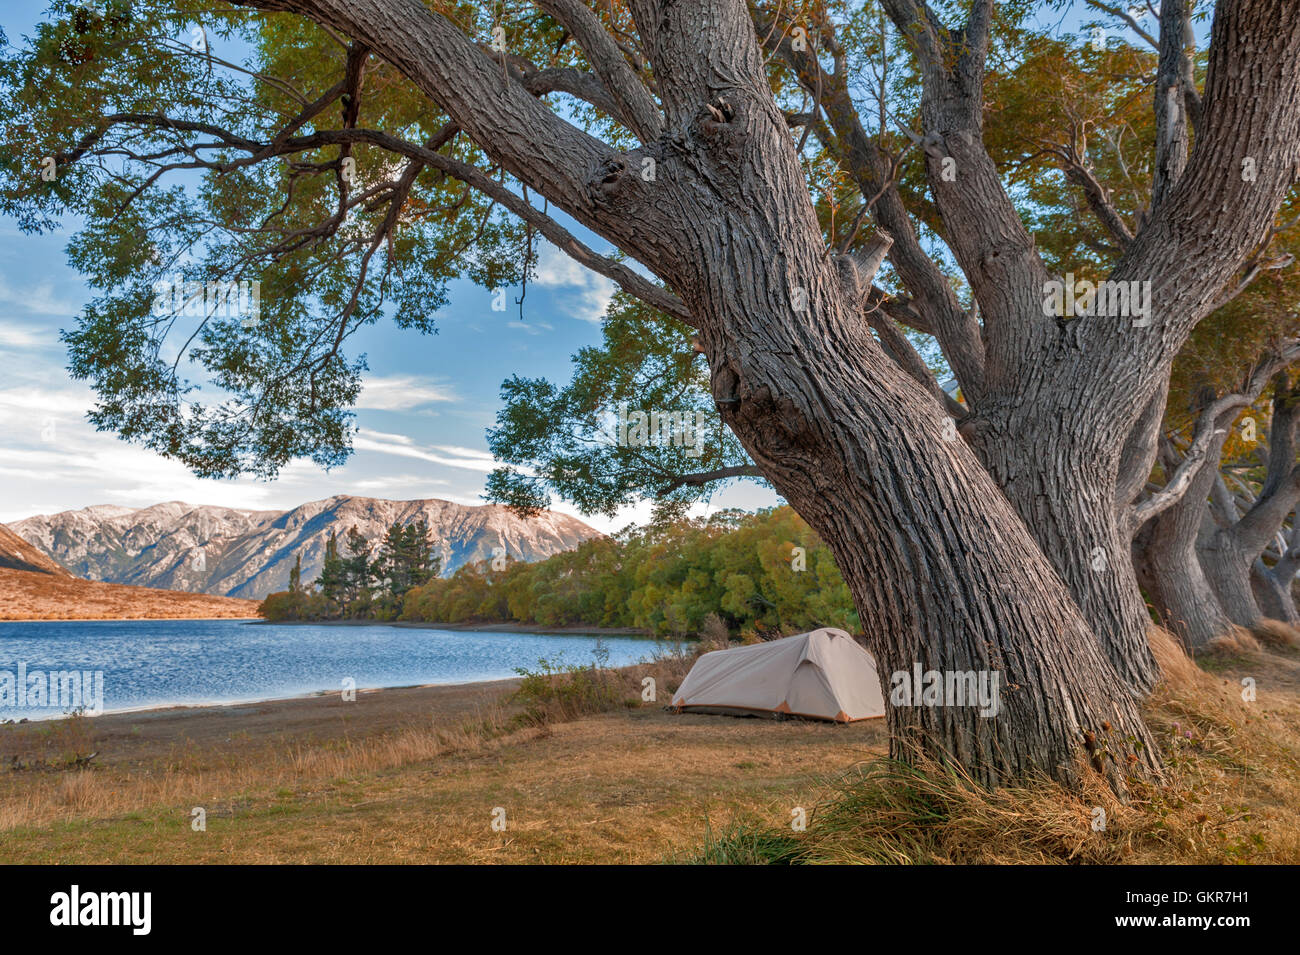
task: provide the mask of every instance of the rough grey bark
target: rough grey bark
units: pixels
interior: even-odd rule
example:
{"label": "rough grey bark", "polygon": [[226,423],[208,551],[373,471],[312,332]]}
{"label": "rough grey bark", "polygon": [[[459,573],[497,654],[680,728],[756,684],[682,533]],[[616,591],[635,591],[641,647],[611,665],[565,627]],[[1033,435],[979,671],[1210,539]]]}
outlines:
{"label": "rough grey bark", "polygon": [[1151,204],[1153,211],[1165,200],[1185,170],[1190,144],[1190,133],[1183,90],[1194,84],[1189,52],[1194,50],[1194,35],[1191,29],[1190,10],[1186,0],[1163,0],[1160,7],[1159,54],[1154,107],[1156,123],[1156,152]]}
{"label": "rough grey bark", "polygon": [[1116,499],[1116,513],[1121,521],[1126,519],[1134,502],[1145,487],[1157,459],[1170,384],[1166,378],[1152,396],[1130,432],[1121,452]]}
{"label": "rough grey bark", "polygon": [[[1230,411],[1218,417],[1206,457],[1180,498],[1142,528],[1134,542],[1139,577],[1164,625],[1195,649],[1203,647],[1212,639],[1228,631],[1233,623],[1220,605],[1205,575],[1197,553],[1197,541],[1206,512],[1206,500],[1217,475],[1217,465],[1229,433],[1227,429],[1236,411]],[[1166,442],[1161,451],[1166,473],[1173,473],[1180,462]]]}
{"label": "rough grey bark", "polygon": [[1252,569],[1252,580],[1257,601],[1264,616],[1294,625],[1300,624],[1300,617],[1294,596],[1293,586],[1297,575],[1300,571],[1300,515],[1292,514],[1293,524],[1281,556],[1270,569],[1262,560],[1257,560]]}
{"label": "rough grey bark", "polygon": [[1297,463],[1296,429],[1300,416],[1300,382],[1293,383],[1284,371],[1274,381],[1273,413],[1270,424],[1267,474],[1259,495],[1240,520],[1216,530],[1201,542],[1200,559],[1215,593],[1228,616],[1238,625],[1254,627],[1264,615],[1257,601],[1252,583],[1252,568],[1300,501],[1300,467]]}

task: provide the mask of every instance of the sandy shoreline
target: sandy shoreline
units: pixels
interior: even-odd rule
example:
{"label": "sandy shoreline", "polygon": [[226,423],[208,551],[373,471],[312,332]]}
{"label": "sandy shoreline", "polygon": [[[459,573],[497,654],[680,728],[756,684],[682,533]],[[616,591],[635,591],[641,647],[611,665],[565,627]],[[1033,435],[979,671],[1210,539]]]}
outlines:
{"label": "sandy shoreline", "polygon": [[483,623],[443,623],[423,621],[325,620],[296,620],[270,621],[261,617],[163,616],[133,617],[119,617],[17,618],[0,618],[0,623],[140,622],[180,620],[189,621],[222,621],[254,623],[264,625],[340,627],[359,626],[385,626],[403,628],[443,630],[461,632],[491,632],[584,635],[652,637],[646,629],[583,626],[543,627],[513,622]]}
{"label": "sandy shoreline", "polygon": [[[160,703],[106,710],[99,714],[85,713],[98,723],[118,717],[154,717],[183,712],[201,717],[205,711],[218,711],[252,707],[271,707],[315,701],[336,697],[342,701],[342,689],[330,688],[311,691],[299,695],[190,703]],[[497,685],[505,687],[517,685],[519,679],[509,678],[444,684],[418,684],[384,687],[359,687],[355,690],[358,699],[375,694],[392,692],[405,696],[407,691],[458,691],[443,695],[458,696],[460,691]],[[67,718],[70,714],[61,713],[38,717],[28,717],[25,721],[32,724]],[[14,719],[11,724],[17,724],[20,720]],[[7,721],[0,721],[4,726]]]}

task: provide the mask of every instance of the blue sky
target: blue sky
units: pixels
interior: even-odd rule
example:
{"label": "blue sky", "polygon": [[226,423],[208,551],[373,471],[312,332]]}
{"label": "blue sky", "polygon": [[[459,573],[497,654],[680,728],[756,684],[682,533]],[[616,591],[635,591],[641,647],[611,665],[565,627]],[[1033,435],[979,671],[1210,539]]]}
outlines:
{"label": "blue sky", "polygon": [[[274,482],[199,480],[175,463],[95,430],[83,418],[93,401],[89,388],[70,379],[58,330],[71,326],[90,294],[78,274],[67,265],[64,250],[72,229],[41,236],[23,236],[10,220],[0,219],[0,522],[104,502],[138,507],[169,500],[240,507],[283,509],[338,493],[405,499],[436,497],[478,505],[487,472],[493,467],[484,436],[500,405],[499,384],[512,373],[568,381],[570,354],[599,340],[599,320],[613,286],[544,244],[538,278],[529,288],[522,323],[515,311],[493,312],[489,293],[464,282],[453,286],[449,306],[438,313],[439,335],[423,337],[383,321],[360,332],[352,341],[352,353],[365,352],[371,369],[357,409],[355,453],[346,465],[327,473],[308,462],[294,462]],[[46,9],[36,0],[2,0],[0,20],[11,43],[19,42]],[[716,494],[710,507],[759,507],[779,502],[774,492],[741,481]],[[614,519],[583,517],[595,526],[608,531],[648,516],[649,504],[629,509]],[[579,228],[572,228],[599,249],[602,244]],[[555,509],[578,514],[562,501]],[[1074,20],[1057,12],[1052,20]]]}
{"label": "blue sky", "polygon": [[[599,320],[612,292],[612,284],[543,244],[537,279],[529,285],[521,322],[511,296],[508,312],[492,311],[490,293],[465,282],[454,284],[448,306],[437,314],[440,333],[433,337],[400,330],[384,319],[352,338],[350,354],[365,353],[370,369],[357,409],[355,452],[347,464],[328,473],[306,461],[293,463],[273,482],[199,480],[179,464],[95,430],[83,417],[94,401],[89,387],[69,377],[59,329],[70,327],[91,295],[78,273],[67,264],[64,248],[76,224],[40,237],[21,234],[12,220],[0,219],[0,522],[103,503],[138,507],[169,500],[237,507],[281,509],[340,493],[400,499],[435,497],[479,505],[486,475],[494,467],[484,436],[500,405],[499,384],[513,373],[568,381],[570,354],[599,340]],[[13,44],[43,15],[44,3],[4,0],[0,21]],[[742,481],[716,496],[713,506],[758,507],[778,502],[774,493]],[[648,516],[649,505],[629,509],[614,519],[585,516],[558,500],[554,506],[608,532]]]}

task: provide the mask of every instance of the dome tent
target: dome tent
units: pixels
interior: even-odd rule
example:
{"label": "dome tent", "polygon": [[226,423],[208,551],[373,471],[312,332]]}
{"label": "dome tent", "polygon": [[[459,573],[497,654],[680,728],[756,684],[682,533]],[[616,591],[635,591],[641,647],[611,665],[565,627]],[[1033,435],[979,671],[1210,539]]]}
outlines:
{"label": "dome tent", "polygon": [[697,660],[673,698],[671,709],[682,711],[777,717],[786,715],[845,722],[884,716],[885,706],[874,658],[843,630],[825,628],[768,642],[706,653]]}

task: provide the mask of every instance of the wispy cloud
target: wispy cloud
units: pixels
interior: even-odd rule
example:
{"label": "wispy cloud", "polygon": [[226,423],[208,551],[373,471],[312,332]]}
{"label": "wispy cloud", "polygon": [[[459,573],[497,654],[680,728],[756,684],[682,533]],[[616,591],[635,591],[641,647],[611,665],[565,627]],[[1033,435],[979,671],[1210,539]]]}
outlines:
{"label": "wispy cloud", "polygon": [[356,406],[362,409],[394,411],[412,410],[433,403],[459,401],[458,397],[450,386],[437,382],[412,376],[391,376],[387,377],[369,377],[364,380],[363,388]]}
{"label": "wispy cloud", "polygon": [[57,335],[57,331],[52,328],[23,325],[7,320],[0,320],[0,347],[17,348],[35,348],[56,346],[60,345]]}
{"label": "wispy cloud", "polygon": [[425,475],[413,474],[398,474],[369,479],[357,480],[350,483],[349,487],[365,496],[390,496],[395,488],[419,488],[427,486],[446,486],[451,483],[447,480],[431,478]]}
{"label": "wispy cloud", "polygon": [[353,445],[358,450],[411,458],[441,465],[486,473],[492,471],[497,465],[489,453],[469,449],[443,446],[426,447],[418,445],[407,436],[364,430],[354,438]]}
{"label": "wispy cloud", "polygon": [[507,327],[521,330],[531,335],[540,335],[546,332],[550,332],[554,331],[554,327],[551,323],[536,321],[524,321],[514,320],[506,323]]}
{"label": "wispy cloud", "polygon": [[615,285],[610,280],[587,269],[548,243],[543,243],[540,247],[535,279],[536,284],[543,287],[569,289],[573,290],[575,302],[566,303],[572,317],[599,324],[604,315],[615,290]]}
{"label": "wispy cloud", "polygon": [[80,313],[85,299],[91,297],[87,289],[77,289],[84,297],[68,297],[57,290],[54,281],[42,281],[17,288],[0,275],[0,304],[29,314],[67,318],[69,322]]}

